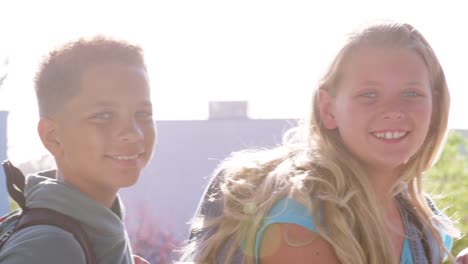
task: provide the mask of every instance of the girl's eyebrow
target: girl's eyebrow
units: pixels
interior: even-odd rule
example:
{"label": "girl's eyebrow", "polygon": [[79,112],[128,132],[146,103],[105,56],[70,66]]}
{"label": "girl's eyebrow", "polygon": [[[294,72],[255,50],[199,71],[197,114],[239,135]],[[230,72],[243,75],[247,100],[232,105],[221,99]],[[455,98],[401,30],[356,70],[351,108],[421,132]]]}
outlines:
{"label": "girl's eyebrow", "polygon": [[370,80],[365,80],[360,84],[370,86],[375,86],[379,85],[379,82]]}
{"label": "girl's eyebrow", "polygon": [[[365,80],[361,82],[362,85],[375,86],[379,85],[380,83],[376,81],[369,80]],[[418,86],[424,86],[422,85],[424,84],[419,81],[409,81],[405,83],[405,85]]]}
{"label": "girl's eyebrow", "polygon": [[409,81],[411,82],[407,82],[406,85],[416,86],[420,86],[424,85],[420,82],[416,81]]}

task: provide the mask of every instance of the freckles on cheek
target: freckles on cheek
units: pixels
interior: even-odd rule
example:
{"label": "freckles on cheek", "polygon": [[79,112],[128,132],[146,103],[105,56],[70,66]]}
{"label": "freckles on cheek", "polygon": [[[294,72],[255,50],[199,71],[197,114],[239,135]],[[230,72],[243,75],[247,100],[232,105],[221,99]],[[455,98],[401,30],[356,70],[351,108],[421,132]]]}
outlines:
{"label": "freckles on cheek", "polygon": [[429,103],[425,104],[422,104],[413,108],[413,112],[416,116],[415,117],[416,119],[422,122],[427,121],[425,122],[430,122],[432,115],[432,110],[433,112],[432,105]]}

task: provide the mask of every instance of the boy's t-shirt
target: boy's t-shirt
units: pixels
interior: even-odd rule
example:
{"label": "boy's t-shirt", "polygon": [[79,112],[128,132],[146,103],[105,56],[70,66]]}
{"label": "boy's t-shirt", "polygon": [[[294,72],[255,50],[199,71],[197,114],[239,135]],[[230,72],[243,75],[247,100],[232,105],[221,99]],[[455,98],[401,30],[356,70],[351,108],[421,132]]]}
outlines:
{"label": "boy's t-shirt", "polygon": [[[117,196],[112,210],[97,203],[74,187],[64,182],[37,175],[32,175],[27,178],[26,191],[26,206],[30,208],[48,208],[60,212],[77,220],[85,231],[96,254],[97,262],[101,264],[123,264],[132,263],[132,255],[129,240],[122,219],[123,206]],[[0,263],[17,264],[35,263],[60,264],[64,263],[71,264],[86,264],[84,253],[79,243],[75,239],[72,234],[58,227],[45,225],[38,225],[23,229],[13,234],[0,251]]]}

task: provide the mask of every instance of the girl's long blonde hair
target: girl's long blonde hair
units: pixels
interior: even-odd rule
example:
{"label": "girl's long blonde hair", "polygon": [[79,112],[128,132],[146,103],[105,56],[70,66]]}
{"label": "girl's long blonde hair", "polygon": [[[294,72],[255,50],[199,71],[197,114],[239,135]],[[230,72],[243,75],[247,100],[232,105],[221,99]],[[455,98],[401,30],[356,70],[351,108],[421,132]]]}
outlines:
{"label": "girl's long blonde hair", "polygon": [[[215,232],[205,241],[192,240],[188,246],[185,255],[190,255],[196,263],[216,263],[216,257],[222,249],[226,249],[226,263],[231,263],[231,259],[238,248],[242,249],[245,256],[244,263],[253,263],[253,253],[256,233],[266,215],[277,201],[285,196],[292,197],[306,206],[310,211],[321,237],[331,244],[337,256],[342,263],[399,263],[399,256],[395,256],[392,242],[386,230],[387,221],[385,215],[377,201],[373,188],[362,165],[347,149],[336,130],[328,130],[323,126],[320,118],[317,100],[318,89],[327,89],[331,94],[335,93],[342,75],[343,65],[356,49],[364,46],[401,48],[410,49],[422,58],[429,72],[432,87],[433,109],[429,131],[421,147],[410,160],[401,166],[401,175],[393,187],[391,196],[402,195],[409,209],[413,210],[421,224],[428,227],[432,235],[437,241],[439,252],[446,252],[436,225],[452,235],[456,236],[456,230],[432,211],[425,200],[422,188],[422,173],[432,166],[437,159],[446,136],[449,106],[449,94],[443,70],[434,52],[422,34],[410,25],[391,22],[384,22],[370,25],[350,35],[348,41],[338,53],[325,75],[321,79],[313,97],[311,117],[299,126],[286,134],[283,144],[273,149],[253,151],[243,151],[234,154],[218,166],[217,172],[222,172],[224,176],[221,180],[219,198],[223,205],[223,213],[219,218],[209,219],[200,214],[193,222],[200,225],[194,228],[214,227]],[[318,222],[318,214],[319,202],[321,218]]]}

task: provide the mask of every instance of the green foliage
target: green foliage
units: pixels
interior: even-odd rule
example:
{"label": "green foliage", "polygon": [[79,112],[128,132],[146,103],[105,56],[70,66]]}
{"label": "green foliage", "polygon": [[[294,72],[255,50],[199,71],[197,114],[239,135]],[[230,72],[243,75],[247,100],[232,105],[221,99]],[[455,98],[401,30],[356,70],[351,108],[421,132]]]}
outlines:
{"label": "green foliage", "polygon": [[449,136],[446,144],[439,160],[427,173],[424,177],[424,190],[431,195],[440,209],[453,220],[455,220],[457,228],[462,232],[462,238],[455,241],[452,252],[455,256],[463,249],[468,247],[468,238],[466,235],[468,232],[468,161],[466,149],[468,151],[468,140],[458,133],[452,132]]}
{"label": "green foliage", "polygon": [[19,206],[10,196],[9,200],[9,204],[10,212],[15,210],[19,208]]}

